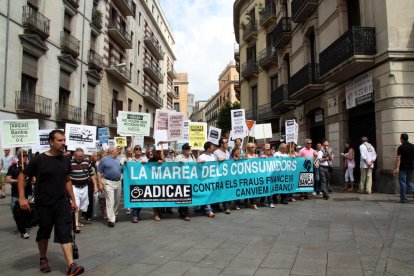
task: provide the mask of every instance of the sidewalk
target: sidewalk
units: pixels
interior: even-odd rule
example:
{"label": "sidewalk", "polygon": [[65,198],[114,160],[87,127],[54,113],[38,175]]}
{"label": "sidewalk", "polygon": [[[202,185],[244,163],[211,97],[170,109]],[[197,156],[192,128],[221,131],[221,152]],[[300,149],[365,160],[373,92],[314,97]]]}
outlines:
{"label": "sidewalk", "polygon": [[[79,264],[83,265],[86,270],[85,275],[257,275],[399,275],[414,275],[414,202],[411,198],[407,204],[395,203],[399,196],[382,194],[362,195],[354,193],[334,193],[328,201],[317,198],[291,203],[287,206],[279,204],[273,209],[263,207],[258,210],[246,209],[234,211],[229,215],[219,212],[213,220],[193,212],[192,222],[185,222],[179,218],[175,209],[173,215],[164,215],[165,219],[155,223],[151,218],[152,210],[143,210],[142,219],[137,225],[130,222],[131,217],[124,214],[125,210],[121,208],[120,221],[114,228],[108,228],[103,221],[94,222],[86,225],[76,239],[80,252]],[[44,275],[38,271],[38,254],[35,242],[36,228],[30,230],[30,240],[23,240],[17,232],[10,210],[8,198],[0,200],[1,241],[0,262],[1,275]],[[52,272],[47,275],[64,275],[65,265],[63,254],[59,246],[50,242],[48,257]]]}

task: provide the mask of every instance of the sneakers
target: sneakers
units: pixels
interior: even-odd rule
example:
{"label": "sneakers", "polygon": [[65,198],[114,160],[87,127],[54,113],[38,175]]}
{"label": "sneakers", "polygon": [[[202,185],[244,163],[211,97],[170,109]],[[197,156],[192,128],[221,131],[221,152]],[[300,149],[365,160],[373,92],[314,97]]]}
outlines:
{"label": "sneakers", "polygon": [[275,208],[275,206],[272,202],[269,206],[271,208]]}
{"label": "sneakers", "polygon": [[115,226],[115,223],[113,222],[108,221],[108,227],[109,227],[111,228]]}
{"label": "sneakers", "polygon": [[210,212],[206,215],[210,218],[214,218],[215,216],[216,215],[212,212]]}
{"label": "sneakers", "polygon": [[160,221],[161,220],[159,216],[157,215],[156,215],[153,217],[154,221]]}
{"label": "sneakers", "polygon": [[191,221],[191,218],[188,216],[186,216],[182,219],[185,221]]}
{"label": "sneakers", "polygon": [[26,233],[21,234],[21,238],[24,239],[29,239],[30,235],[26,232]]}
{"label": "sneakers", "polygon": [[42,258],[40,258],[40,271],[44,273],[47,273],[51,271],[50,267],[49,266],[48,261],[46,257]]}
{"label": "sneakers", "polygon": [[316,192],[312,192],[312,195],[315,196],[316,196]]}
{"label": "sneakers", "polygon": [[252,204],[251,207],[252,209],[257,210],[259,209],[256,204]]}
{"label": "sneakers", "polygon": [[132,219],[132,223],[138,223],[138,218],[137,217],[133,217]]}
{"label": "sneakers", "polygon": [[131,209],[129,207],[126,211],[126,215],[130,215],[131,211]]}
{"label": "sneakers", "polygon": [[6,198],[6,197],[3,193],[0,197],[0,199]]}
{"label": "sneakers", "polygon": [[68,268],[67,271],[67,275],[72,276],[79,275],[83,273],[84,271],[84,267],[80,266],[79,267],[76,263],[72,263]]}
{"label": "sneakers", "polygon": [[231,212],[229,208],[225,209],[225,214],[230,214]]}

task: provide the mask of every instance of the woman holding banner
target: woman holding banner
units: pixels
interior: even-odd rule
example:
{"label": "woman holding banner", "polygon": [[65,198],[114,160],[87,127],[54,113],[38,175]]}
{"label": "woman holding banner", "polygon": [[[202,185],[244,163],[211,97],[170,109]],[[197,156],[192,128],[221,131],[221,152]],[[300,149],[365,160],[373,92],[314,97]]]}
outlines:
{"label": "woman holding banner", "polygon": [[[148,157],[143,154],[141,146],[137,145],[135,145],[133,151],[133,157],[128,157],[127,162],[139,162],[144,163],[148,162]],[[141,208],[132,208],[132,223],[138,223],[139,220],[141,220],[140,215]]]}
{"label": "woman holding banner", "polygon": [[[258,158],[258,156],[256,153],[256,147],[255,143],[250,142],[248,143],[247,144],[245,158],[247,159],[254,158]],[[254,198],[249,198],[249,199],[245,199],[245,207],[247,204],[247,200],[249,200],[250,204],[250,207],[255,210],[259,209],[256,203],[256,199]]]}
{"label": "woman holding banner", "polygon": [[[163,162],[163,160],[161,156],[161,151],[149,150],[147,154],[148,162],[157,162],[160,164],[164,163]],[[162,208],[153,208],[153,212],[154,212],[153,218],[155,221],[159,221],[161,220],[160,215],[160,209]]]}

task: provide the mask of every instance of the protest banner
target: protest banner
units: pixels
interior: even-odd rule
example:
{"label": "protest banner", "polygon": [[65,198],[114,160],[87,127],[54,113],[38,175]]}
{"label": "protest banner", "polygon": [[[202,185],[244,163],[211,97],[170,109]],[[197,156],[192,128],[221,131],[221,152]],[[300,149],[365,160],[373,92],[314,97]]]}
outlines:
{"label": "protest banner", "polygon": [[133,135],[142,136],[149,136],[150,134],[151,114],[147,113],[131,112],[123,111],[119,111],[118,116],[117,124],[118,122],[117,128],[118,134],[125,136]]}
{"label": "protest banner", "polygon": [[30,119],[26,120],[20,119],[18,120],[2,120],[0,125],[1,137],[1,144],[2,148],[10,148],[24,146],[32,146],[38,144],[38,133],[39,125],[37,119]]}
{"label": "protest banner", "polygon": [[[38,134],[39,136],[38,140],[38,144],[31,147],[32,149],[32,153],[36,153],[37,152],[42,153],[47,151],[50,149],[50,145],[48,140],[49,138],[49,133],[55,129],[44,129],[42,130],[38,130]],[[61,129],[60,129],[60,130],[64,131]]]}
{"label": "protest banner", "polygon": [[272,128],[270,123],[266,124],[256,124],[255,127],[255,131],[254,135],[255,139],[263,139],[272,138]]}
{"label": "protest banner", "polygon": [[245,117],[245,110],[243,109],[239,109],[235,110],[231,110],[231,122],[233,134],[234,139],[235,138],[241,138],[245,137],[245,131],[247,131],[247,129]]}
{"label": "protest banner", "polygon": [[126,137],[114,137],[115,145],[117,147],[126,147],[127,145],[127,141]]}
{"label": "protest banner", "polygon": [[203,122],[190,122],[189,125],[189,145],[195,150],[204,150],[204,144],[207,140],[207,123]]}
{"label": "protest banner", "polygon": [[109,128],[105,127],[103,128],[98,128],[98,139],[100,144],[108,143],[109,135]]}
{"label": "protest banner", "polygon": [[66,143],[68,150],[74,150],[77,148],[81,148],[85,150],[87,148],[96,148],[96,126],[83,125],[71,124],[66,124],[65,131]]}
{"label": "protest banner", "polygon": [[283,193],[293,193],[312,192],[314,183],[313,178],[313,164],[311,159],[301,158],[255,158],[257,159],[227,160],[221,162],[191,163],[166,162],[162,164],[150,163],[128,162],[124,169],[124,204],[125,208],[144,207],[164,207],[197,206],[219,202],[223,202],[248,198],[258,198]]}
{"label": "protest banner", "polygon": [[177,141],[184,138],[184,120],[185,114],[182,112],[172,112],[169,114],[168,121],[168,141]]}
{"label": "protest banner", "polygon": [[286,139],[286,143],[288,143],[292,142],[296,144],[297,144],[298,136],[298,125],[294,119],[290,120],[286,120],[285,123]]}
{"label": "protest banner", "polygon": [[219,145],[219,140],[221,136],[221,132],[222,130],[218,128],[211,126],[209,126],[208,136],[207,137],[207,141],[209,141],[216,145]]}

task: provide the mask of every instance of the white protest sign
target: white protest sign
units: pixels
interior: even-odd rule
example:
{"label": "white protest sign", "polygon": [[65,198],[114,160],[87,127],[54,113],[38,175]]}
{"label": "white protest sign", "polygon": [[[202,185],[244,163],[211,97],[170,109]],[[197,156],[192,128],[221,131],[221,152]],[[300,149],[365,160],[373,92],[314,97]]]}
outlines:
{"label": "white protest sign", "polygon": [[367,72],[367,73],[360,75],[347,83],[346,82],[345,88],[346,104],[346,108],[349,109],[367,102],[372,101],[373,86],[372,77],[372,72]]}
{"label": "white protest sign", "polygon": [[169,114],[168,121],[168,141],[177,141],[184,138],[184,120],[185,114],[182,112],[172,112]]}
{"label": "white protest sign", "polygon": [[167,131],[168,130],[169,118],[169,114],[172,112],[169,110],[165,110],[157,109],[156,111],[154,125],[154,130],[163,130]]}
{"label": "white protest sign", "polygon": [[133,145],[136,146],[144,147],[144,136],[134,136]]}
{"label": "white protest sign", "polygon": [[245,110],[243,109],[239,109],[235,110],[231,110],[231,122],[233,134],[234,139],[235,138],[241,138],[245,137],[245,131],[247,131],[247,128],[245,120]]}
{"label": "white protest sign", "polygon": [[[38,131],[39,138],[38,143],[37,145],[33,145],[32,148],[32,152],[35,153],[37,152],[42,153],[47,151],[50,149],[49,140],[48,142],[49,137],[49,133],[55,129],[44,129]],[[60,129],[63,131],[65,130]]]}
{"label": "white protest sign", "polygon": [[161,143],[156,143],[156,150],[160,150],[165,151],[163,150],[168,150],[169,146],[168,143],[167,143],[159,142]]}
{"label": "white protest sign", "polygon": [[286,120],[285,122],[286,138],[286,143],[288,143],[292,142],[296,144],[297,144],[298,136],[298,125],[294,119],[290,120]]}
{"label": "white protest sign", "polygon": [[38,144],[38,133],[39,125],[37,119],[30,119],[26,120],[20,119],[18,120],[2,120],[0,125],[2,148],[10,148],[24,146],[30,146]]}
{"label": "white protest sign", "polygon": [[151,135],[150,134],[151,114],[145,113],[133,112],[119,111],[117,120],[118,126],[118,134],[125,136],[128,135],[147,136]]}
{"label": "white protest sign", "polygon": [[192,120],[185,120],[183,126],[183,139],[179,140],[178,143],[181,144],[189,143],[189,125],[191,121]]}
{"label": "white protest sign", "polygon": [[115,147],[115,143],[114,139],[108,139],[108,147]]}
{"label": "white protest sign", "polygon": [[66,143],[68,150],[74,150],[77,148],[81,148],[85,150],[88,148],[96,148],[96,126],[83,125],[71,124],[66,124],[65,129]]}
{"label": "white protest sign", "polygon": [[270,123],[266,124],[256,124],[255,127],[254,135],[255,139],[263,139],[272,138],[272,128]]}
{"label": "white protest sign", "polygon": [[222,130],[218,128],[211,126],[209,126],[208,136],[207,137],[207,141],[209,141],[216,145],[219,145],[219,140],[221,136],[221,132]]}
{"label": "white protest sign", "polygon": [[168,134],[167,130],[154,130],[154,139],[156,143],[163,142],[167,142],[168,140]]}

